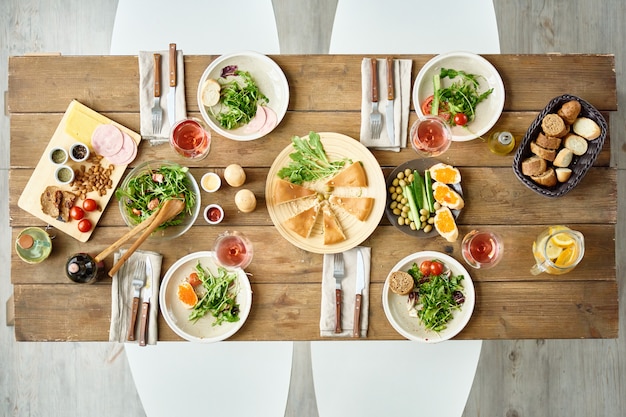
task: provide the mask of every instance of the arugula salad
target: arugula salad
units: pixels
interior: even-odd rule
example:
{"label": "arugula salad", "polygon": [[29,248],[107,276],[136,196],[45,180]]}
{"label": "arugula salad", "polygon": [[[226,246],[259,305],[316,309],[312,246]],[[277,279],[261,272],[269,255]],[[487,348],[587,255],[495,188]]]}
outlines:
{"label": "arugula salad", "polygon": [[281,168],[277,174],[280,178],[299,185],[305,182],[310,182],[334,175],[345,166],[346,162],[350,162],[350,159],[346,158],[331,162],[328,158],[319,134],[311,131],[307,137],[292,136],[292,144],[296,151],[289,155],[291,160],[288,166]]}
{"label": "arugula salad", "polygon": [[257,112],[258,106],[263,106],[269,103],[268,97],[262,93],[250,73],[246,71],[240,70],[234,65],[223,67],[219,80],[217,80],[220,85],[219,98],[219,106],[210,107],[209,109],[220,125],[227,130],[231,130],[247,124],[253,119]]}
{"label": "arugula salad", "polygon": [[[480,84],[479,79],[484,77],[474,74],[467,73],[460,70],[441,68],[440,73],[433,76],[434,94],[426,98],[421,105],[421,109],[424,114],[438,115],[445,119],[451,126],[465,126],[473,121],[476,116],[476,109],[477,105],[491,95],[493,87],[481,93],[479,90]],[[444,79],[449,79],[453,83],[446,87],[442,85]]]}
{"label": "arugula salad", "polygon": [[465,301],[462,283],[464,275],[454,275],[440,260],[424,260],[419,266],[415,262],[407,272],[413,277],[415,284],[413,291],[408,295],[407,306],[410,315],[418,317],[426,329],[438,332],[447,328],[447,323],[453,319],[453,312],[460,309]]}
{"label": "arugula salad", "polygon": [[216,276],[206,269],[198,262],[195,268],[195,278],[198,282],[192,283],[195,291],[198,295],[198,301],[193,307],[188,319],[194,322],[208,314],[210,314],[217,319],[211,325],[218,326],[225,322],[234,322],[239,321],[239,304],[237,304],[236,299],[239,289],[236,272],[231,272],[220,266]]}
{"label": "arugula salad", "polygon": [[185,203],[185,208],[179,215],[159,226],[157,230],[161,230],[169,226],[181,224],[186,215],[192,215],[197,198],[187,177],[188,168],[176,164],[164,165],[154,169],[149,169],[137,176],[130,178],[124,186],[117,189],[115,193],[117,199],[121,201],[128,215],[133,223],[138,224],[147,218],[168,199],[183,199]]}

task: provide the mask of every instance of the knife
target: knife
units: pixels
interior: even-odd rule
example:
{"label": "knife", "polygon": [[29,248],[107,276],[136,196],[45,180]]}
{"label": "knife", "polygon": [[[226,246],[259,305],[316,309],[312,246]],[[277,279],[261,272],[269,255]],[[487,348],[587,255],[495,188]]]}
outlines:
{"label": "knife", "polygon": [[177,77],[176,68],[177,70],[176,44],[172,42],[169,46],[169,87],[170,85],[168,96],[168,117],[170,128],[173,127],[176,122],[176,93]]}
{"label": "knife", "polygon": [[360,248],[357,248],[357,266],[356,270],[355,303],[354,317],[353,332],[352,336],[356,338],[360,337],[360,320],[361,312],[362,292],[364,288],[365,284],[365,269],[363,256],[361,252]]}
{"label": "knife", "polygon": [[146,281],[145,285],[142,290],[142,300],[143,300],[141,312],[140,325],[140,333],[139,346],[146,346],[147,332],[147,324],[149,311],[150,301],[153,292],[152,287],[153,272],[150,257],[146,255],[146,266],[145,270],[146,276]]}
{"label": "knife", "polygon": [[387,56],[386,60],[387,68],[387,79],[388,101],[386,111],[386,120],[387,130],[391,146],[395,146],[394,118],[394,81],[393,77],[394,73],[394,65],[393,58]]}

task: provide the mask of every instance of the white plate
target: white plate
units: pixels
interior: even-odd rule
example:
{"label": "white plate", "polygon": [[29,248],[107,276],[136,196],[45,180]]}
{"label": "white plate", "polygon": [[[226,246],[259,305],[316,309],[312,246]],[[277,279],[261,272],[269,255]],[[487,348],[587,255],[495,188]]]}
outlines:
{"label": "white plate", "polygon": [[[426,98],[433,94],[433,76],[440,73],[441,68],[455,69],[482,76],[479,80],[479,92],[483,92],[493,87],[493,93],[477,106],[475,119],[465,127],[457,126],[451,127],[454,141],[468,141],[481,136],[490,130],[498,120],[503,110],[505,99],[505,92],[503,82],[499,74],[493,65],[482,56],[467,52],[452,52],[435,56],[420,69],[413,87],[413,105],[418,116],[422,118],[421,104]],[[444,87],[449,85],[449,79],[441,82]]]}
{"label": "white plate", "polygon": [[[472,280],[467,270],[455,259],[445,254],[434,251],[421,251],[408,256],[397,263],[390,272],[384,284],[382,297],[383,307],[388,320],[394,329],[408,339],[425,343],[435,343],[450,339],[458,334],[470,320],[475,304],[475,293]],[[461,282],[465,299],[461,309],[453,312],[453,319],[447,324],[447,328],[438,333],[434,331],[427,330],[417,317],[411,317],[406,306],[407,296],[393,293],[389,288],[389,277],[393,271],[408,271],[415,262],[419,266],[422,261],[438,259],[448,266],[454,275],[463,275],[464,279]]]}
{"label": "white plate", "polygon": [[246,274],[240,267],[232,270],[237,274],[240,290],[236,299],[240,309],[239,315],[240,320],[236,322],[225,322],[217,327],[212,325],[215,319],[210,313],[193,323],[188,319],[191,310],[186,308],[178,299],[177,292],[178,286],[194,270],[198,261],[213,274],[217,274],[217,266],[214,251],[203,251],[189,254],[180,259],[169,268],[162,281],[159,298],[161,312],[170,328],[179,336],[189,341],[207,343],[220,341],[228,338],[234,334],[243,326],[250,312],[252,301],[252,293],[250,284]]}
{"label": "white plate", "polygon": [[271,108],[276,114],[277,118],[276,126],[278,126],[286,113],[289,100],[289,89],[286,77],[280,67],[271,58],[256,52],[241,52],[221,56],[214,60],[206,69],[200,79],[197,92],[198,105],[203,118],[214,131],[227,138],[240,141],[247,141],[257,139],[271,132],[266,131],[246,132],[245,126],[231,130],[223,129],[202,103],[202,87],[206,79],[219,79],[224,66],[236,65],[240,71],[248,71],[261,91],[269,100],[267,107]]}

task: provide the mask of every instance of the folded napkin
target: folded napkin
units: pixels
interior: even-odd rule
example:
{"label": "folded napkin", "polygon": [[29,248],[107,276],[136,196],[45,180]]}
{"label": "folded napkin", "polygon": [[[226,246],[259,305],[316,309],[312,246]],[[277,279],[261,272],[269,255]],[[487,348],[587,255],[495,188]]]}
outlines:
{"label": "folded napkin", "polygon": [[[153,271],[152,282],[152,294],[150,302],[148,321],[148,336],[146,340],[147,344],[156,344],[158,336],[158,328],[157,323],[159,307],[159,289],[162,260],[162,255],[157,252],[136,250],[118,271],[114,276],[112,280],[112,299],[111,320],[109,337],[109,341],[120,342],[126,342],[130,323],[130,319],[134,290],[132,284],[134,265],[140,257],[150,257]],[[135,344],[139,339],[138,334],[142,300],[140,297],[139,309],[137,317]],[[114,262],[116,263],[126,250],[120,250],[114,254]]]}
{"label": "folded napkin", "polygon": [[409,117],[412,59],[394,59],[394,132],[393,145],[388,135],[386,123],[386,109],[388,101],[387,96],[387,67],[385,59],[378,59],[378,109],[382,116],[383,125],[379,139],[371,139],[370,116],[372,111],[371,80],[371,65],[370,58],[363,58],[362,63],[362,97],[360,142],[368,148],[397,151],[407,146],[408,121]]}
{"label": "folded napkin", "polygon": [[[152,109],[154,105],[154,60],[152,51],[139,51],[139,58],[140,88],[140,132],[142,137],[159,138],[169,138],[170,126],[168,115],[169,69],[169,51],[155,51],[161,54],[161,94],[160,103],[163,110],[162,121],[162,128],[160,133],[154,134],[152,126]],[[176,119],[177,121],[187,118],[186,111],[185,91],[183,51],[177,50],[177,69],[176,104]]]}
{"label": "folded napkin", "polygon": [[365,266],[365,286],[362,292],[361,311],[361,337],[367,337],[368,321],[369,294],[370,270],[371,248],[360,246],[344,252],[345,276],[341,281],[342,292],[341,319],[342,333],[335,333],[336,312],[335,297],[336,281],[333,275],[334,254],[325,254],[323,261],[322,290],[320,329],[320,335],[324,337],[351,337],[353,332],[354,315],[357,256],[357,249],[361,250]]}

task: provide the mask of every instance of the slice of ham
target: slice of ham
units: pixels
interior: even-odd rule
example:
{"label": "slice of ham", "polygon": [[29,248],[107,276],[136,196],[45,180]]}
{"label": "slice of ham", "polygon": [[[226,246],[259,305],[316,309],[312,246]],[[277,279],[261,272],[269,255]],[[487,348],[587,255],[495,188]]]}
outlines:
{"label": "slice of ham", "polygon": [[127,165],[134,160],[137,154],[137,146],[136,142],[132,138],[132,137],[124,132],[122,132],[123,136],[123,144],[119,152],[115,154],[106,157],[109,162],[115,165]]}
{"label": "slice of ham", "polygon": [[91,140],[91,145],[95,152],[101,156],[108,157],[116,154],[121,150],[124,143],[124,138],[121,130],[112,124],[102,124],[97,126],[92,135]]}
{"label": "slice of ham", "polygon": [[254,133],[258,131],[263,127],[265,123],[267,118],[266,114],[265,107],[259,105],[257,108],[257,111],[254,117],[250,121],[244,128],[244,133]]}
{"label": "slice of ham", "polygon": [[270,108],[268,107],[264,107],[264,108],[266,115],[266,119],[264,124],[260,130],[258,131],[263,135],[265,135],[269,133],[276,127],[277,123],[277,116],[275,112]]}

